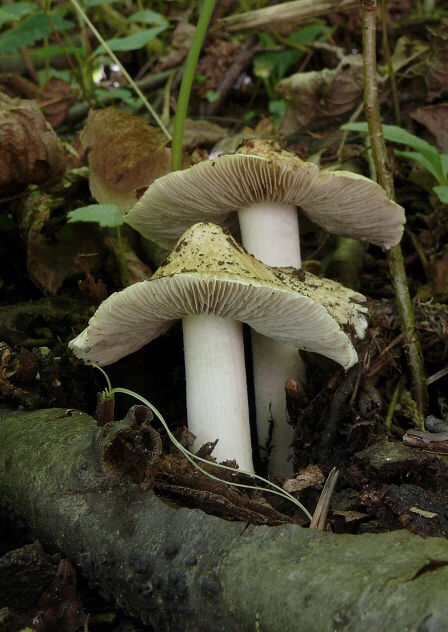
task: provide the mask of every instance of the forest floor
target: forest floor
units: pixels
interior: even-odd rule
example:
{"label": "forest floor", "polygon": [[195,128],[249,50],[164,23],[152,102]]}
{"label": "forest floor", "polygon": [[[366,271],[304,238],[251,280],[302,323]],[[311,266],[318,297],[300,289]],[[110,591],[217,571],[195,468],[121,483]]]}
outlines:
{"label": "forest floor", "polygon": [[[292,459],[294,474],[283,483],[312,513],[327,475],[335,466],[340,473],[327,518],[327,528],[337,533],[380,533],[403,528],[422,536],[448,537],[448,435],[431,441],[430,429],[448,433],[447,369],[448,343],[448,101],[448,14],[436,8],[426,13],[408,0],[388,1],[385,21],[378,10],[377,31],[380,106],[383,124],[400,127],[433,147],[429,154],[411,142],[387,142],[398,202],[406,209],[406,226],[401,246],[428,378],[428,410],[422,414],[412,400],[405,349],[385,252],[381,248],[331,235],[310,222],[301,223],[303,268],[310,272],[332,278],[367,296],[369,323],[365,339],[356,344],[360,362],[347,372],[333,362],[303,351],[308,385],[303,391],[293,379],[286,384],[289,420],[294,429]],[[127,85],[120,68],[103,54],[93,54],[98,45],[91,30],[71,11],[55,9],[52,28],[15,52],[14,43],[41,14],[35,7],[0,23],[0,84],[0,395],[3,407],[33,410],[56,407],[82,410],[94,416],[98,393],[106,387],[102,375],[73,356],[66,344],[82,331],[101,301],[127,284],[149,279],[164,257],[159,250],[148,252],[131,227],[122,227],[127,276],[121,264],[116,230],[95,221],[68,223],[66,213],[95,203],[116,202],[121,210],[132,205],[153,179],[169,172],[170,150],[159,128],[140,127],[143,119],[154,122]],[[244,138],[276,138],[284,148],[325,168],[347,169],[370,177],[371,162],[365,134],[340,130],[343,123],[363,121],[361,15],[358,7],[337,10],[302,21],[262,23],[252,29],[238,22],[235,2],[218,3],[200,57],[190,100],[183,147],[183,168],[221,152],[234,152]],[[160,29],[144,45],[116,48],[117,54],[169,128],[176,106],[183,67],[197,19],[197,9],[176,1],[139,8],[128,3],[92,4],[88,15],[108,39]],[[137,391],[153,403],[178,434],[186,425],[185,381],[181,327],[178,323],[159,339],[106,368],[113,385]],[[146,630],[91,594],[80,577],[83,610],[92,614],[84,630]],[[168,486],[155,479],[154,488],[182,505],[204,508],[207,489],[197,490],[180,469]],[[225,494],[215,488],[205,507],[217,516],[263,523],[256,511],[222,501]],[[14,539],[6,517],[2,554],[28,542],[26,533]],[[265,496],[286,522],[300,519],[283,500]],[[74,617],[61,629],[53,611],[44,629],[80,630],[81,619]],[[407,430],[427,431],[418,449],[402,443]],[[118,396],[115,415],[120,420],[134,402],[129,396]],[[108,106],[100,117],[87,117],[89,110]],[[148,10],[144,30],[135,15]],[[71,54],[63,33],[78,50]],[[387,24],[388,58],[382,25]],[[168,451],[164,429],[156,426]],[[389,75],[394,68],[396,95]]]}

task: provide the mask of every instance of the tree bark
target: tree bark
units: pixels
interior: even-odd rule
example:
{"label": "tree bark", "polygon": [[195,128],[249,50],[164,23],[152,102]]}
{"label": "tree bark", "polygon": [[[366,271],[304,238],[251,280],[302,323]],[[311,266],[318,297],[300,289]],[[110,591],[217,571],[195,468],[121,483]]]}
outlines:
{"label": "tree bark", "polygon": [[375,535],[349,536],[307,530],[295,525],[271,527],[226,521],[197,510],[175,506],[136,484],[109,476],[102,466],[105,431],[83,412],[51,409],[34,412],[1,413],[0,420],[0,498],[10,515],[24,517],[43,544],[66,555],[101,593],[157,630],[273,632],[342,630],[357,632],[382,630],[445,630],[448,617],[447,589],[448,581],[448,544],[444,539],[430,538],[423,540],[404,531]]}

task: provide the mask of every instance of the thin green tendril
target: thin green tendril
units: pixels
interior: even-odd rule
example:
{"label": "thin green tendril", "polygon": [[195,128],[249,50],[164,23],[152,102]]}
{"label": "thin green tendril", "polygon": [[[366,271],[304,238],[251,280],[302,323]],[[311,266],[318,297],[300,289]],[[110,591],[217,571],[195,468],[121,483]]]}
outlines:
{"label": "thin green tendril", "polygon": [[[105,377],[108,385],[109,394],[120,393],[132,396],[148,407],[155,414],[162,424],[172,442],[193,465],[196,468],[205,475],[213,479],[231,486],[262,491],[267,491],[289,500],[298,507],[299,507],[309,520],[312,520],[312,516],[304,506],[292,495],[274,483],[255,474],[252,474],[243,470],[236,470],[231,467],[209,461],[190,452],[183,446],[179,442],[172,433],[161,413],[147,400],[142,396],[128,389],[118,387],[116,388],[111,388],[111,383],[105,371],[95,363],[93,366],[101,371]],[[262,482],[269,486],[269,491],[261,487],[238,483],[225,481],[203,469],[197,462],[205,463],[210,466],[230,471],[235,474],[240,473],[245,474]]]}

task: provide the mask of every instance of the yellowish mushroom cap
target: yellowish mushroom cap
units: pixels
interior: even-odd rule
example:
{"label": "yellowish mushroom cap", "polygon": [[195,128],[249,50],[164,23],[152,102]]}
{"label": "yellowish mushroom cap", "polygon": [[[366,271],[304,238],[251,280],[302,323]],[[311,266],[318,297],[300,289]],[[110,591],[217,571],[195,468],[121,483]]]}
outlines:
{"label": "yellowish mushroom cap", "polygon": [[102,303],[83,332],[71,342],[70,346],[78,357],[102,365],[110,364],[140,348],[166,331],[174,321],[188,315],[211,314],[246,323],[261,334],[306,350],[323,354],[348,368],[357,362],[357,353],[348,335],[342,330],[341,325],[350,325],[361,337],[366,327],[365,309],[352,300],[361,301],[364,297],[333,282],[305,275],[302,281],[292,271],[270,268],[250,255],[226,232],[211,223],[202,223],[192,227],[185,232],[164,264],[150,280],[138,283],[112,295]]}

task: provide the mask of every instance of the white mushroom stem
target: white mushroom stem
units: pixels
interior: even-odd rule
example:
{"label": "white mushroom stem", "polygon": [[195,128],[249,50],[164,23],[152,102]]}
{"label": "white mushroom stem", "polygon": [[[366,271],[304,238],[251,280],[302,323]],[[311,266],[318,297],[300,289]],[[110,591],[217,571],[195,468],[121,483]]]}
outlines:
{"label": "white mushroom stem", "polygon": [[238,215],[243,245],[248,252],[267,265],[278,267],[290,267],[301,268],[301,258],[299,234],[298,214],[296,206],[269,202],[260,202],[238,210]]}
{"label": "white mushroom stem", "polygon": [[242,327],[240,322],[217,316],[204,314],[183,316],[183,330],[185,363],[187,390],[187,409],[189,430],[197,437],[193,448],[198,449],[205,443],[219,440],[212,454],[219,461],[236,459],[240,469],[250,473],[254,472],[252,457]]}
{"label": "white mushroom stem", "polygon": [[[305,368],[296,347],[275,341],[252,330],[251,334],[252,345],[254,383],[258,441],[263,459],[269,455],[268,472],[272,475],[292,476],[293,470],[292,463],[288,458],[291,454],[291,445],[293,438],[293,428],[287,422],[285,382],[291,378],[305,384]],[[238,211],[243,244],[247,251],[266,264],[277,267],[288,267],[301,268],[301,258],[297,206],[264,202],[251,205]]]}
{"label": "white mushroom stem", "polygon": [[291,476],[293,472],[292,461],[287,459],[292,455],[291,444],[293,440],[293,428],[287,421],[285,382],[291,378],[304,381],[304,367],[297,348],[271,339],[252,330],[251,334],[252,342],[253,366],[258,440],[262,459],[268,463],[268,472],[272,475]]}

